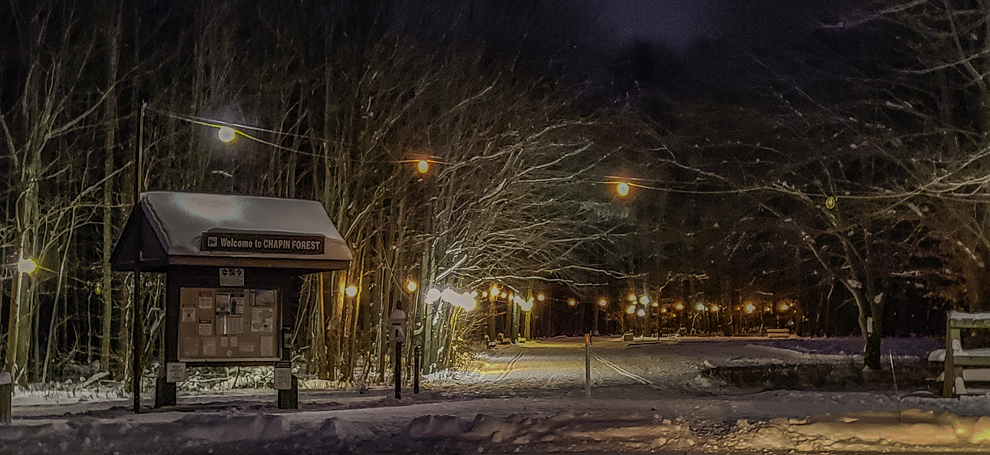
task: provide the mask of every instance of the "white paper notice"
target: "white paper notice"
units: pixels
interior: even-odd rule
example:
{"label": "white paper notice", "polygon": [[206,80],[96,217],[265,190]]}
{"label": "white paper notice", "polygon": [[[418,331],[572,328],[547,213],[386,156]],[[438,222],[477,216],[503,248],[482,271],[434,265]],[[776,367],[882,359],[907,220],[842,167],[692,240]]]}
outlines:
{"label": "white paper notice", "polygon": [[203,357],[212,357],[216,356],[217,348],[217,344],[215,339],[203,339]]}
{"label": "white paper notice", "polygon": [[262,336],[260,342],[260,353],[261,357],[274,357],[274,348],[273,337],[269,336]]}

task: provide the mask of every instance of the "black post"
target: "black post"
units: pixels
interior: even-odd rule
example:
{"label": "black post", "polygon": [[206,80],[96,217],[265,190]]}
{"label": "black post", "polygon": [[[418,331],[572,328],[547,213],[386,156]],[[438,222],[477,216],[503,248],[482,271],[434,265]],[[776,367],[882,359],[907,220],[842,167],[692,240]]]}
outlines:
{"label": "black post", "polygon": [[401,399],[401,387],[402,383],[401,372],[401,358],[402,342],[395,342],[395,367],[394,371],[395,387],[395,399]]}
{"label": "black post", "polygon": [[414,394],[418,394],[420,390],[419,389],[420,372],[421,354],[421,346],[415,346],[414,351],[414,380],[413,385],[414,389]]}
{"label": "black post", "polygon": [[[141,354],[143,347],[143,311],[141,299],[141,252],[143,245],[142,224],[139,222],[137,230],[137,246],[135,250],[134,279],[132,301],[134,306],[133,310],[131,346],[132,350],[132,375],[133,413],[140,413],[140,388],[142,372]],[[135,171],[134,188],[134,208],[139,211],[143,168],[142,162],[144,121],[147,103],[142,102],[139,114],[139,121],[134,162]]]}
{"label": "black post", "polygon": [[180,302],[179,301],[179,288],[174,278],[169,278],[170,274],[166,274],[166,313],[164,324],[164,348],[162,365],[165,369],[160,374],[156,383],[155,408],[167,406],[175,406],[177,402],[177,383],[167,381],[167,370],[170,363],[178,362],[178,327]]}

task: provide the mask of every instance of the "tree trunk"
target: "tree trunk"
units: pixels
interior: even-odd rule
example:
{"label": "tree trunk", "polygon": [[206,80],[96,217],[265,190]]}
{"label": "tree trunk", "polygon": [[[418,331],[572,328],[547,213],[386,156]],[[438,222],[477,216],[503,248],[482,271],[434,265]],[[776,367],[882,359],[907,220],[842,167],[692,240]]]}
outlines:
{"label": "tree trunk", "polygon": [[[102,247],[100,289],[100,296],[102,303],[100,363],[100,372],[110,371],[111,334],[113,308],[112,275],[110,261],[113,244],[113,211],[114,179],[106,178],[103,188],[102,227]],[[107,84],[111,89],[107,101],[105,143],[104,176],[109,176],[115,172],[114,152],[116,147],[116,136],[118,128],[117,115],[117,99],[116,90],[112,88],[115,82],[119,61],[119,44],[123,9],[118,5],[117,18],[107,37],[109,47]]]}

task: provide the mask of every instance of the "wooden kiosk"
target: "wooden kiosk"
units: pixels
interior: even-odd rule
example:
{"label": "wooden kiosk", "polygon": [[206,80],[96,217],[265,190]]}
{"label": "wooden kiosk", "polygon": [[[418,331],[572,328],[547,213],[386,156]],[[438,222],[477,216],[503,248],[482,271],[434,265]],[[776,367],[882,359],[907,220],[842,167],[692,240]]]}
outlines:
{"label": "wooden kiosk", "polygon": [[185,380],[186,367],[218,365],[270,365],[274,367],[279,408],[297,408],[298,390],[295,377],[291,375],[291,327],[297,290],[292,288],[300,275],[346,268],[352,259],[351,253],[320,202],[295,199],[161,191],[142,193],[139,205],[133,209],[112,253],[111,264],[114,271],[166,273],[163,374],[157,377],[155,407],[173,406],[177,403],[176,384]]}

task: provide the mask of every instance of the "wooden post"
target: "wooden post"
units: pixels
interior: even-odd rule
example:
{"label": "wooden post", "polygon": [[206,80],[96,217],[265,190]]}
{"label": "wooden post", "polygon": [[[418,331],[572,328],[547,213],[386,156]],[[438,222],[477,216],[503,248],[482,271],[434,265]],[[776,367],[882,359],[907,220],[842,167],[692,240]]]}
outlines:
{"label": "wooden post", "polygon": [[950,315],[946,321],[945,355],[944,364],[943,397],[950,398],[954,396],[954,387],[955,377],[953,353],[953,348],[954,330],[952,326],[952,320]]}
{"label": "wooden post", "polygon": [[591,380],[590,357],[590,334],[585,334],[585,397],[590,399],[591,395]]}

